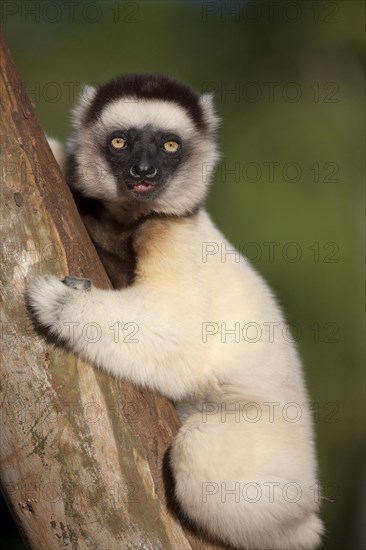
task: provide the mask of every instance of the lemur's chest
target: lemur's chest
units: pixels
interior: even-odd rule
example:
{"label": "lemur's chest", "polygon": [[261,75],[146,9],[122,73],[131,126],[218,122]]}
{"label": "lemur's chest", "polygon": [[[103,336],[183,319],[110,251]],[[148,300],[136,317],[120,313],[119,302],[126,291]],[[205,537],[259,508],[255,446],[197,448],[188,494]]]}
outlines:
{"label": "lemur's chest", "polygon": [[181,270],[185,255],[181,253],[182,244],[186,242],[188,237],[184,235],[184,227],[191,225],[195,216],[191,215],[187,217],[162,216],[153,212],[141,215],[141,212],[119,213],[113,215],[98,201],[80,196],[75,194],[76,203],[85,226],[112,283],[115,288],[124,288],[131,285],[136,280],[147,279],[151,281],[158,281],[165,285],[168,278],[173,279]]}

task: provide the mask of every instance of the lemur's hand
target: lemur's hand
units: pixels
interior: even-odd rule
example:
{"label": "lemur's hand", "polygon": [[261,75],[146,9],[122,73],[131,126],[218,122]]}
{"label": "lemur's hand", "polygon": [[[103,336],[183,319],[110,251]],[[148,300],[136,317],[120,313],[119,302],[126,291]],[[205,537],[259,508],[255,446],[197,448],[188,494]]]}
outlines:
{"label": "lemur's hand", "polygon": [[73,276],[69,276],[62,279],[63,283],[69,287],[76,290],[90,290],[91,286],[91,282],[89,279],[81,278]]}
{"label": "lemur's hand", "polygon": [[92,288],[90,280],[73,277],[67,277],[62,280],[52,275],[46,275],[34,279],[27,284],[25,292],[25,302],[28,313],[37,330],[44,335],[50,337],[54,340],[61,341],[66,345],[65,334],[65,327],[68,327],[74,320],[71,315],[71,310],[70,306],[73,306],[79,292],[84,293]]}

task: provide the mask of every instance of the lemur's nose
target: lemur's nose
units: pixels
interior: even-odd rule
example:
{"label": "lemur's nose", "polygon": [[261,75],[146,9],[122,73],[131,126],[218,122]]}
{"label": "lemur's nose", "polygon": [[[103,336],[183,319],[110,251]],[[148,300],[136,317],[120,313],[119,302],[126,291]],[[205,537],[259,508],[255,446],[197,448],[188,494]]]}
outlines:
{"label": "lemur's nose", "polygon": [[141,178],[153,178],[157,173],[157,169],[152,165],[146,161],[140,161],[131,166],[130,171],[131,176],[138,179]]}

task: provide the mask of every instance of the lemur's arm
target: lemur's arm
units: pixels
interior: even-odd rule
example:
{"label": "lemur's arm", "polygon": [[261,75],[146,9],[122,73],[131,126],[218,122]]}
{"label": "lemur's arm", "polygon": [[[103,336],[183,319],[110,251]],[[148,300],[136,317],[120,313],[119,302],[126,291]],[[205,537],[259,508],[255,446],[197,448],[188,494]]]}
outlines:
{"label": "lemur's arm", "polygon": [[[107,291],[94,288],[84,289],[88,282],[84,279],[67,278],[64,283],[52,275],[35,279],[27,287],[27,305],[36,326],[61,342],[69,349],[79,354],[114,375],[122,377],[136,384],[148,387],[177,400],[196,392],[204,373],[203,346],[200,340],[200,328],[191,307],[184,306],[185,299],[166,295],[163,303],[159,296],[160,292],[155,292],[151,289],[136,285],[120,291]],[[202,364],[202,369],[197,369],[198,364]],[[183,356],[181,349],[186,350]]]}
{"label": "lemur's arm", "polygon": [[27,304],[36,326],[71,349],[112,374],[127,379],[136,384],[146,386],[177,400],[197,392],[203,379],[207,387],[213,375],[207,372],[208,361],[204,359],[208,349],[201,340],[202,320],[207,319],[207,285],[202,284],[202,276],[192,258],[196,247],[190,243],[195,225],[194,219],[171,221],[153,220],[145,222],[134,241],[138,259],[136,279],[134,284],[122,290],[103,290],[92,287],[88,289],[84,279],[68,278],[64,283],[54,276],[41,277],[29,282],[26,292]]}

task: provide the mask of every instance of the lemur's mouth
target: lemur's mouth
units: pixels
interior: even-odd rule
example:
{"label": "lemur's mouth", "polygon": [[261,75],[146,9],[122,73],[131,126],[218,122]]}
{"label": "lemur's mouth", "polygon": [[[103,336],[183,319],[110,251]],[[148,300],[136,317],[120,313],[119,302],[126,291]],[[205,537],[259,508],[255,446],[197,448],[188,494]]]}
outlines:
{"label": "lemur's mouth", "polygon": [[151,189],[152,189],[153,185],[149,183],[144,181],[141,181],[133,185],[133,190],[138,192],[141,193],[148,191]]}
{"label": "lemur's mouth", "polygon": [[137,201],[149,201],[159,193],[162,187],[161,182],[148,182],[144,180],[134,182],[130,182],[127,184],[127,188],[130,195]]}

